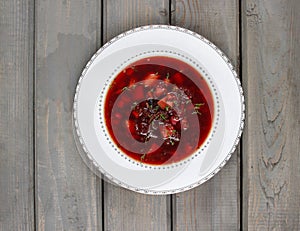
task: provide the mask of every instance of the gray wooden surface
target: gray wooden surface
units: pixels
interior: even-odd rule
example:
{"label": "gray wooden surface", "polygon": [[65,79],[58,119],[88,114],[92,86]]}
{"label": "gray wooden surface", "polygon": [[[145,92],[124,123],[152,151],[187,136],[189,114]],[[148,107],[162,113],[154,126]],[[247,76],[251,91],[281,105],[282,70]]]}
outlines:
{"label": "gray wooden surface", "polygon": [[[124,231],[164,230],[168,231],[221,230],[300,230],[300,85],[299,67],[300,44],[299,17],[300,1],[262,0],[150,0],[0,0],[0,230],[87,230]],[[84,65],[101,45],[119,33],[134,27],[148,24],[170,24],[189,28],[207,37],[228,55],[240,75],[246,98],[246,126],[240,147],[227,164],[213,179],[190,191],[170,196],[148,196],[135,193],[102,181],[85,166],[76,149],[71,126],[72,102],[76,84]]]}
{"label": "gray wooden surface", "polygon": [[[190,191],[178,194],[173,198],[174,212],[174,229],[179,231],[184,230],[194,231],[203,230],[238,230],[240,225],[239,212],[240,201],[239,190],[239,156],[240,154],[236,151],[231,158],[220,174],[218,174],[207,183]],[[224,1],[214,0],[185,0],[183,1],[173,1],[174,10],[171,23],[179,26],[188,28],[201,34],[211,41],[227,54],[238,71],[239,47],[239,20],[238,16],[239,10],[238,0],[227,0],[225,5]]]}
{"label": "gray wooden surface", "polygon": [[98,12],[101,12],[97,1],[86,0],[74,1],[46,0],[36,2],[35,29],[36,36],[35,45],[35,90],[35,152],[36,164],[35,168],[36,184],[35,190],[36,208],[36,227],[40,230],[82,230],[87,229],[91,230],[101,227],[101,185],[98,178],[85,166],[77,152],[72,134],[72,103],[78,78],[84,65],[97,48]]}
{"label": "gray wooden surface", "polygon": [[243,187],[244,196],[243,200],[245,208],[243,216],[245,222],[243,227],[252,230],[300,230],[300,93],[299,57],[300,53],[300,13],[300,1],[296,0],[287,1],[273,0],[256,1],[249,1],[242,6],[243,20],[243,64],[243,81],[247,99],[247,121],[248,125],[244,134],[243,147],[244,176]]}
{"label": "gray wooden surface", "polygon": [[33,12],[33,2],[29,0],[24,0],[20,1],[1,1],[0,4],[0,230],[34,230],[34,171],[33,132],[33,82],[34,76],[33,65],[33,39],[34,35]]}

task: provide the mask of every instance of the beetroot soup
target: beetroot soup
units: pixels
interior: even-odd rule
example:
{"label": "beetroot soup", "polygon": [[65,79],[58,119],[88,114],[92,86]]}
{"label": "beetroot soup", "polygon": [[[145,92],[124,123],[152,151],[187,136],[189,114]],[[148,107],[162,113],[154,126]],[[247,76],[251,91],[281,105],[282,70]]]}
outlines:
{"label": "beetroot soup", "polygon": [[175,163],[183,160],[192,155],[204,142],[208,136],[212,125],[214,109],[213,98],[209,87],[205,80],[200,73],[188,64],[184,62],[174,58],[163,56],[153,56],[155,57],[144,58],[129,65],[115,77],[110,85],[105,98],[104,109],[105,123],[110,136],[114,144],[126,155],[132,159],[145,164],[160,165]]}

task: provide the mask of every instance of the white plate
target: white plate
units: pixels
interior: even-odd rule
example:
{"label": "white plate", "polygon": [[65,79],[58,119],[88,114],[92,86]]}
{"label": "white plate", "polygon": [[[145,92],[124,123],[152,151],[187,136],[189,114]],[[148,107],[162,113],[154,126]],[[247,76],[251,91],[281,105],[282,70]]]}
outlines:
{"label": "white plate", "polygon": [[[228,59],[217,47],[207,40],[194,32],[178,27],[162,25],[154,25],[137,28],[126,32],[116,37],[103,46],[92,58],[86,66],[78,82],[74,102],[74,122],[76,133],[84,151],[82,159],[88,159],[93,167],[113,182],[131,190],[148,194],[168,194],[180,192],[196,187],[214,176],[226,163],[238,144],[244,124],[244,99],[241,86],[236,74]],[[110,140],[103,121],[103,100],[110,81],[124,68],[131,63],[145,57],[162,55],[174,57],[188,63],[200,72],[206,79],[213,93],[215,108],[213,127],[207,139],[197,152],[187,159],[176,164],[157,166],[145,165],[132,160],[124,155]]]}

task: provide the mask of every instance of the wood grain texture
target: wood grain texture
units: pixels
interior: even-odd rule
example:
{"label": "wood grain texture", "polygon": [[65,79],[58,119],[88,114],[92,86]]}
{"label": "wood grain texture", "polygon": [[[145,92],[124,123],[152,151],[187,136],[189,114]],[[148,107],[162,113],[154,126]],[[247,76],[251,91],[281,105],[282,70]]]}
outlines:
{"label": "wood grain texture", "polygon": [[248,103],[247,108],[247,126],[245,131],[243,152],[245,157],[244,168],[244,230],[300,230],[300,146],[300,98],[299,94],[300,88],[299,61],[300,47],[300,17],[299,13],[300,4],[298,0],[285,1],[277,0],[246,0],[242,8],[243,24],[243,79]]}
{"label": "wood grain texture", "polygon": [[100,2],[91,0],[45,0],[37,1],[36,30],[36,158],[36,175],[37,181],[36,198],[37,230],[101,230],[102,225],[101,188],[101,182],[86,166],[81,159],[75,146],[72,129],[72,105],[77,81],[85,64],[96,50],[99,37],[98,29],[100,29],[99,22],[101,15]]}
{"label": "wood grain texture", "polygon": [[32,122],[33,118],[33,90],[32,86],[33,78],[33,1],[29,0],[5,0],[0,2],[0,230],[34,230],[34,209],[33,146],[32,138],[33,134]]}
{"label": "wood grain texture", "polygon": [[[138,194],[108,183],[105,183],[104,194],[104,224],[105,230],[110,231],[120,230],[125,231],[149,231],[170,230],[170,198],[165,196],[153,196]],[[113,0],[115,1],[106,0],[104,3],[104,35],[105,41],[122,32],[138,26],[149,24],[167,24],[169,16],[168,13],[168,1],[164,0],[163,1],[159,0],[152,1],[144,0]]]}
{"label": "wood grain texture", "polygon": [[[236,151],[223,169],[213,178],[199,187],[187,192],[181,193],[176,195],[173,200],[173,214],[174,230],[182,231],[215,230],[238,230],[240,225],[239,205],[240,201],[239,190],[239,153]],[[239,52],[239,18],[238,20],[239,6],[237,0],[224,1],[212,0],[172,0],[172,17],[171,24],[185,27],[197,32],[211,41],[227,54],[236,68],[238,68]]]}
{"label": "wood grain texture", "polygon": [[132,28],[144,25],[153,24],[168,24],[169,20],[169,0],[116,0],[112,1],[108,0],[104,0],[104,15],[103,22],[104,20],[103,36],[105,41],[123,32]]}

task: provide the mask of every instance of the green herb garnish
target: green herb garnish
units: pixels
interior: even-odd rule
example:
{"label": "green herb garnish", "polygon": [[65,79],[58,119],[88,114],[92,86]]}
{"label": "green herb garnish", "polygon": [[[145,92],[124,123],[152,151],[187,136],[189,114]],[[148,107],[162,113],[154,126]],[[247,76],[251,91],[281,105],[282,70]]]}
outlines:
{"label": "green herb garnish", "polygon": [[122,90],[122,91],[129,90],[129,88],[128,87],[124,87]]}
{"label": "green herb garnish", "polygon": [[168,72],[166,75],[166,79],[169,79],[170,75]]}
{"label": "green herb garnish", "polygon": [[195,108],[195,109],[199,109],[200,107],[204,105],[204,103],[196,103],[198,104],[194,104]]}
{"label": "green herb garnish", "polygon": [[160,114],[160,116],[162,120],[166,120],[166,118],[164,114]]}
{"label": "green herb garnish", "polygon": [[201,115],[201,112],[199,111],[200,107],[204,105],[204,103],[198,103],[194,104],[195,108],[194,106],[195,111],[191,114],[197,114]]}
{"label": "green herb garnish", "polygon": [[143,161],[145,158],[147,153],[144,153],[141,157],[141,161]]}

